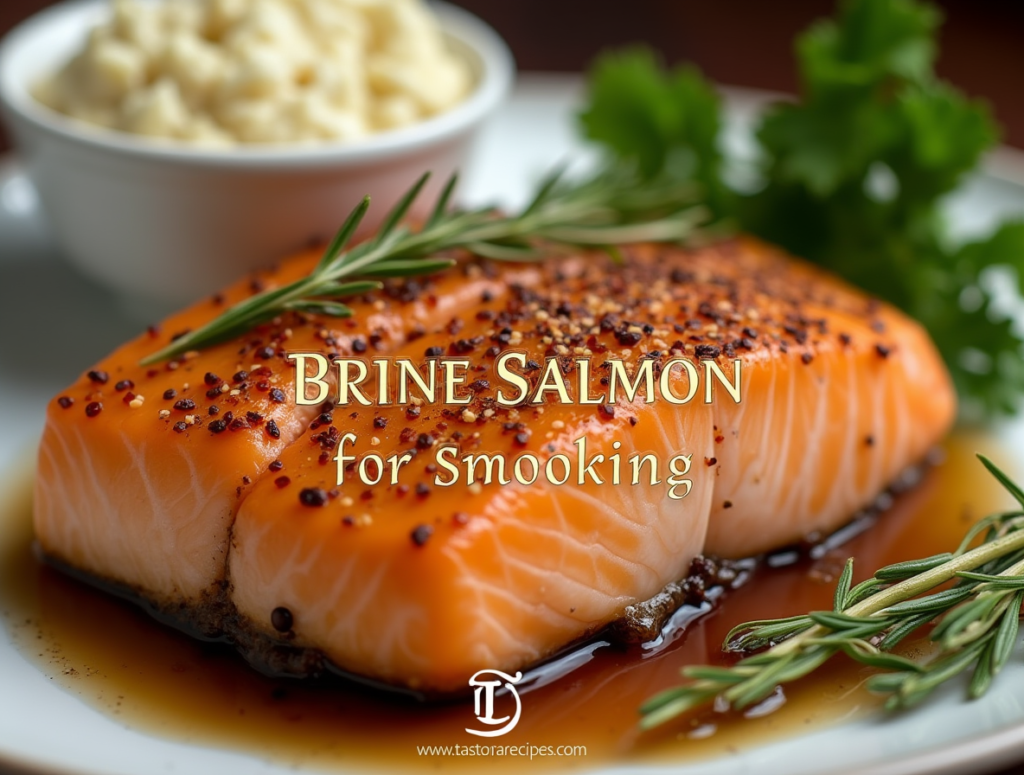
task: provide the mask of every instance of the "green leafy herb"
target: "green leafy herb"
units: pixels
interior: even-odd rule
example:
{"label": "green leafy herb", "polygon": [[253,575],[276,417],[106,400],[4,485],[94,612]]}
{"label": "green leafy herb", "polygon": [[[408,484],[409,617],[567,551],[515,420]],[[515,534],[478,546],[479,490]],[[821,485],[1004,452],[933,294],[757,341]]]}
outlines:
{"label": "green leafy herb", "polygon": [[722,155],[717,144],[721,126],[719,95],[694,67],[684,67],[663,74],[650,50],[639,48],[607,55],[596,63],[591,73],[589,106],[580,116],[586,135],[611,149],[617,158],[635,162],[643,175],[652,178],[668,173],[679,178],[691,178],[702,186],[704,198],[715,213],[730,209],[730,194],[721,181]]}
{"label": "green leafy herb", "polygon": [[[663,71],[649,53],[634,50],[601,58],[591,73],[589,104],[580,117],[587,136],[608,148],[613,158],[637,159],[643,172],[656,176],[671,174],[702,184],[710,208],[748,230],[828,268],[871,293],[893,303],[924,324],[937,343],[953,375],[967,420],[1015,412],[1024,386],[1021,338],[1004,316],[997,315],[982,274],[993,265],[1008,265],[1024,279],[1024,223],[1009,224],[987,239],[958,249],[952,246],[939,211],[943,197],[955,189],[998,137],[988,109],[937,78],[933,70],[940,13],[931,6],[912,0],[846,0],[837,18],[816,24],[798,39],[797,56],[802,88],[799,102],[778,104],[767,112],[757,133],[759,187],[755,193],[732,193],[722,179],[723,159],[716,143],[721,109],[708,84],[692,69]],[[672,161],[679,154],[697,159],[687,168]]]}
{"label": "green leafy herb", "polygon": [[456,248],[497,260],[528,261],[543,257],[539,245],[604,248],[615,256],[614,245],[643,241],[677,242],[686,239],[709,216],[706,207],[694,205],[694,188],[665,177],[642,179],[631,164],[621,163],[584,182],[566,182],[558,170],[542,183],[532,201],[517,215],[503,216],[490,209],[459,211],[448,206],[456,180],[449,180],[423,227],[415,231],[402,223],[429,177],[425,174],[386,216],[375,237],[353,247],[349,245],[369,207],[368,198],[351,212],[311,274],[284,286],[263,291],[234,306],[204,326],[191,331],[142,361],[143,366],[229,340],[285,312],[300,312],[348,318],[353,311],[338,299],[360,295],[379,287],[382,279],[430,274],[448,269],[455,261],[439,255]]}
{"label": "green leafy herb", "polygon": [[[740,710],[764,699],[780,685],[806,676],[840,652],[860,663],[881,671],[867,682],[869,690],[888,695],[887,710],[917,705],[939,686],[968,669],[972,671],[968,692],[973,699],[982,695],[1006,663],[1018,636],[1018,623],[1024,598],[1024,509],[991,515],[972,526],[955,552],[891,565],[876,572],[873,577],[853,586],[853,559],[848,560],[837,584],[833,610],[774,620],[761,620],[739,625],[728,634],[723,649],[741,653],[762,650],[730,667],[687,667],[682,673],[690,682],[656,695],[641,707],[643,728],[651,728],[712,701]],[[890,652],[905,638],[931,622],[938,622],[929,635],[936,648],[927,662],[915,662]],[[987,458],[979,456],[983,463],[1024,508],[1024,492]],[[934,591],[951,580],[952,588]],[[969,548],[982,535],[980,546]]]}

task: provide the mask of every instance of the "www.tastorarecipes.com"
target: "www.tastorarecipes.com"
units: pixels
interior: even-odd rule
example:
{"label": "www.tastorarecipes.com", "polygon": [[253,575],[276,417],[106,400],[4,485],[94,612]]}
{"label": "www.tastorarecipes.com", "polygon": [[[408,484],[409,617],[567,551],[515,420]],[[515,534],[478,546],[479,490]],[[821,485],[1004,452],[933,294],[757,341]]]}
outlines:
{"label": "www.tastorarecipes.com", "polygon": [[537,757],[585,757],[588,749],[583,745],[533,745],[528,743],[516,745],[488,744],[474,743],[476,744],[423,745],[417,746],[417,756],[454,757],[497,757],[512,756],[533,759]]}

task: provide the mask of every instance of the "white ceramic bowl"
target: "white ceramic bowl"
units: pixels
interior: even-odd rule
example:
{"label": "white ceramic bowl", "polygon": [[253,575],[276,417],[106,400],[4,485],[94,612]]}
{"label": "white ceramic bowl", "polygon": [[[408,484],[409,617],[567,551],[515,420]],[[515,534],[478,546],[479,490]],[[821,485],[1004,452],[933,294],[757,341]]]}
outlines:
{"label": "white ceramic bowl", "polygon": [[515,73],[511,55],[499,36],[479,19],[451,5],[433,4],[450,47],[472,66],[476,88],[462,104],[426,121],[350,143],[251,147],[214,151],[156,142],[74,121],[38,103],[28,90],[40,77],[55,70],[82,44],[88,29],[109,14],[108,0],[78,0],[49,8],[16,27],[0,44],[0,105],[18,151],[40,195],[54,233],[68,258],[84,272],[138,303],[179,304],[190,301],[314,241],[328,239],[365,194],[373,198],[366,225],[371,226],[425,170],[434,174],[420,201],[423,212],[450,174],[465,163],[477,128],[506,96]]}

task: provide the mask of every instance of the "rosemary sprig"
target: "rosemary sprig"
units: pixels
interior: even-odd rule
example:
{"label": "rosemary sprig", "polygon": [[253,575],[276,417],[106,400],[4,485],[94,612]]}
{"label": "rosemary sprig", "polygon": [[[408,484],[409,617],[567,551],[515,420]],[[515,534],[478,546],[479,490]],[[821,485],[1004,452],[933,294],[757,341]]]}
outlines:
{"label": "rosemary sprig", "polygon": [[644,180],[630,168],[620,165],[581,183],[566,182],[559,168],[543,181],[530,203],[519,213],[506,217],[489,208],[461,212],[449,206],[457,178],[450,178],[421,229],[413,230],[402,223],[430,175],[425,173],[388,214],[375,236],[353,247],[348,247],[370,205],[367,197],[348,216],[311,274],[287,285],[263,291],[232,307],[207,324],[188,333],[141,361],[146,365],[229,340],[285,312],[294,311],[348,318],[353,311],[337,299],[364,294],[381,286],[381,280],[442,272],[456,262],[438,255],[453,249],[464,249],[483,257],[505,261],[531,261],[544,257],[541,246],[603,248],[616,258],[615,245],[642,241],[675,242],[687,239],[708,216],[706,209],[695,205],[695,190],[670,179]]}
{"label": "rosemary sprig", "polygon": [[[890,710],[913,706],[928,696],[934,689],[969,668],[973,670],[968,690],[970,698],[980,697],[1009,658],[1018,635],[1018,625],[1024,594],[1024,509],[990,515],[972,526],[955,552],[890,565],[877,571],[872,578],[853,586],[853,558],[848,560],[836,586],[833,610],[774,620],[760,620],[738,625],[726,637],[723,649],[736,652],[760,651],[729,667],[693,666],[681,671],[690,682],[656,695],[641,707],[641,726],[647,730],[711,701],[739,710],[763,700],[779,685],[804,677],[841,651],[860,663],[883,671],[868,681],[869,690],[888,695],[885,707]],[[936,648],[928,661],[919,663],[889,652],[919,627],[937,621],[929,636]],[[1024,492],[986,457],[977,457],[1024,508]],[[955,583],[944,591],[933,591],[950,580]],[[980,535],[983,541],[975,548],[970,548]]]}

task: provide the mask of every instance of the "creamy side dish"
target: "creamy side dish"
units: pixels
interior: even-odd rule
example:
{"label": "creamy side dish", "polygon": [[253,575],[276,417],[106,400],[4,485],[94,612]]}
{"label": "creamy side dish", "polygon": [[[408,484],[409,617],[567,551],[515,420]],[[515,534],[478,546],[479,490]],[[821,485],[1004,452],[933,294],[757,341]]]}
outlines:
{"label": "creamy side dish", "polygon": [[164,0],[160,2],[114,0],[110,20],[92,30],[84,47],[58,71],[38,84],[33,93],[43,104],[72,117],[116,130],[210,146],[228,146],[240,143],[292,143],[353,139],[417,122],[451,108],[465,98],[473,80],[467,63],[448,50],[436,19],[422,0]]}

